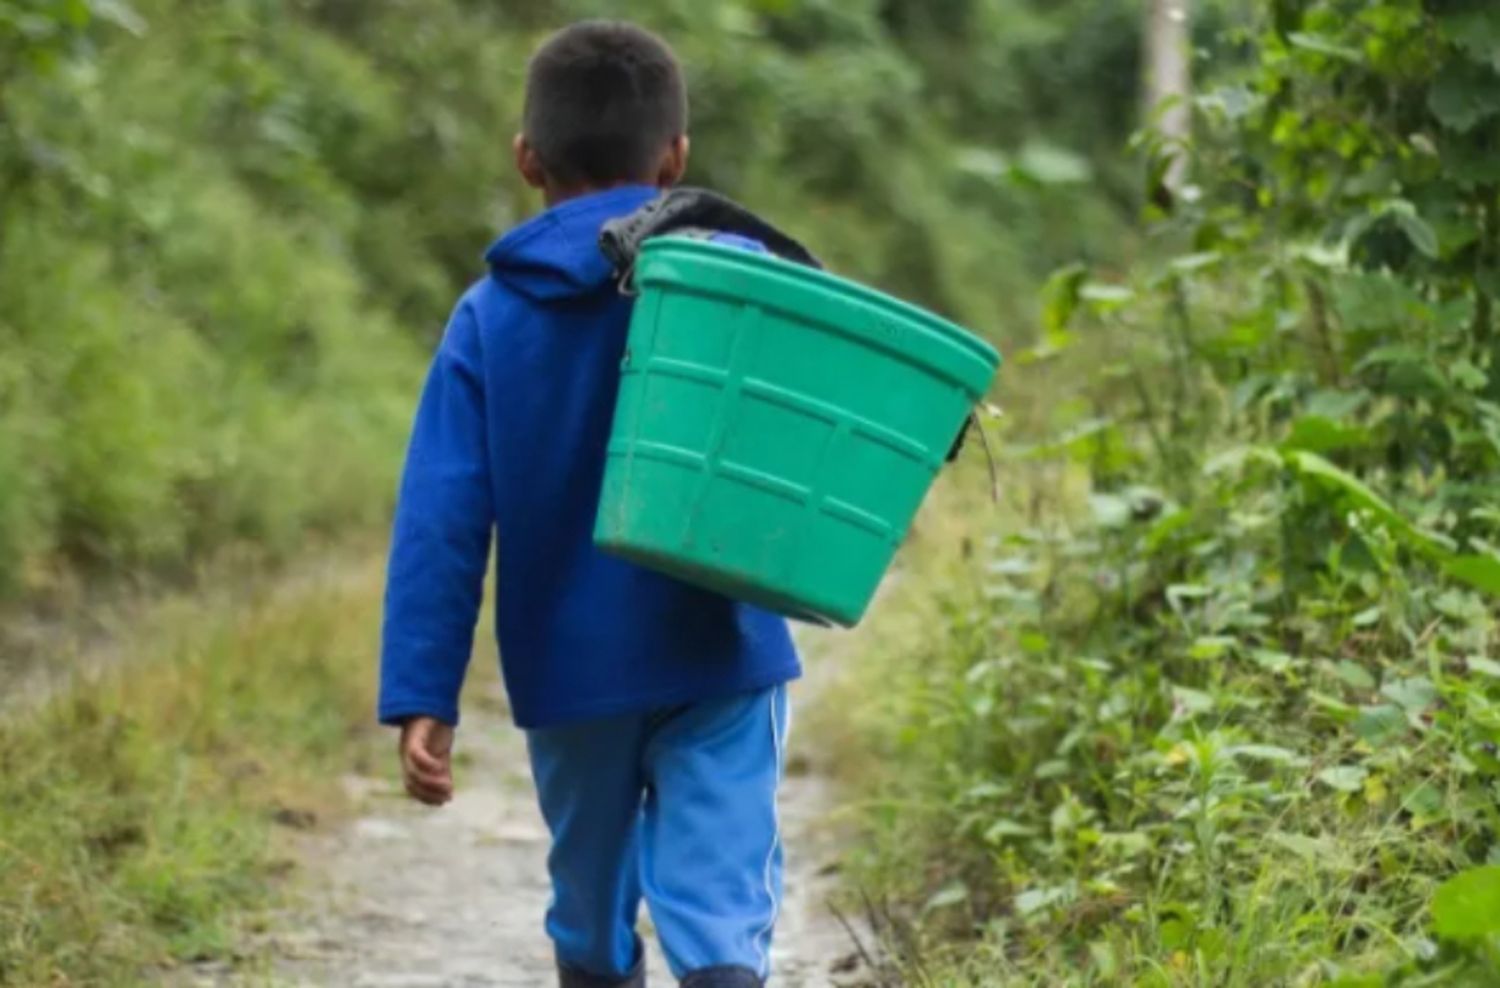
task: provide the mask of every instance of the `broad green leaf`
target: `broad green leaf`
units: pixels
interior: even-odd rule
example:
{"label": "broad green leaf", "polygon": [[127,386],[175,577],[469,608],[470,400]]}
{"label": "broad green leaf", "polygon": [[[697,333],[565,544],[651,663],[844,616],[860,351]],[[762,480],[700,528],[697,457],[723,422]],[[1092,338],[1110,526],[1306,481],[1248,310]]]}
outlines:
{"label": "broad green leaf", "polygon": [[1064,886],[1028,890],[1017,895],[1014,902],[1017,913],[1022,916],[1027,916],[1065,901],[1072,896],[1072,890]]}
{"label": "broad green leaf", "polygon": [[1368,770],[1361,766],[1336,766],[1324,770],[1318,773],[1316,778],[1331,788],[1346,793],[1356,793],[1361,791],[1369,774]]}
{"label": "broad green leaf", "polygon": [[1196,715],[1210,712],[1214,709],[1215,703],[1213,697],[1207,693],[1187,687],[1173,686],[1171,690],[1175,708],[1179,711],[1188,715]]}
{"label": "broad green leaf", "polygon": [[1070,765],[1066,760],[1058,759],[1051,759],[1036,766],[1033,772],[1033,778],[1045,780],[1060,778],[1066,775],[1070,769]]}
{"label": "broad green leaf", "polygon": [[1333,420],[1338,424],[1345,425],[1344,420],[1354,415],[1371,401],[1368,392],[1324,389],[1313,393],[1307,400],[1306,408],[1308,416],[1315,416]]}
{"label": "broad green leaf", "polygon": [[1464,50],[1469,56],[1487,64],[1494,69],[1500,72],[1500,9],[1492,5],[1487,9],[1482,6],[1440,15],[1437,23],[1444,39]]}
{"label": "broad green leaf", "polygon": [[50,4],[54,11],[54,18],[59,15],[75,28],[83,28],[89,24],[93,16],[93,0],[63,0],[60,4],[56,3]]}
{"label": "broad green leaf", "polygon": [[1079,297],[1084,300],[1092,302],[1104,308],[1112,308],[1133,300],[1136,293],[1129,287],[1098,282],[1088,282],[1079,289]]}
{"label": "broad green leaf", "polygon": [[90,6],[94,15],[101,20],[112,24],[136,36],[144,35],[147,27],[145,20],[131,5],[123,0],[90,0]]}
{"label": "broad green leaf", "polygon": [[1361,665],[1344,659],[1335,666],[1335,672],[1339,679],[1354,689],[1368,692],[1376,689],[1377,683],[1373,675]]}
{"label": "broad green leaf", "polygon": [[1316,707],[1338,720],[1343,721],[1351,720],[1357,715],[1357,708],[1341,700],[1316,691],[1309,691],[1308,700]]}
{"label": "broad green leaf", "polygon": [[1284,652],[1266,649],[1256,649],[1251,652],[1251,659],[1259,666],[1269,672],[1278,673],[1285,671],[1295,663],[1292,656]]}
{"label": "broad green leaf", "polygon": [[1142,855],[1151,850],[1151,838],[1146,834],[1132,831],[1120,833],[1105,833],[1101,835],[1099,843],[1100,848],[1111,850],[1125,857],[1133,857]]}
{"label": "broad green leaf", "polygon": [[[1466,135],[1452,134],[1445,136],[1440,149],[1445,171],[1462,185],[1472,188],[1500,181],[1500,154],[1496,154],[1485,140],[1472,138]],[[1480,135],[1485,132],[1481,128]]]}
{"label": "broad green leaf", "polygon": [[1480,368],[1471,361],[1462,358],[1452,362],[1449,367],[1449,376],[1455,383],[1467,390],[1474,392],[1482,391],[1489,382],[1489,376]]}
{"label": "broad green leaf", "polygon": [[[1164,947],[1169,950],[1180,950],[1191,945],[1195,937],[1196,931],[1193,925],[1186,919],[1172,918],[1161,922],[1157,930],[1157,935]],[[1163,986],[1170,984],[1167,980],[1158,983]]]}
{"label": "broad green leaf", "polygon": [[1382,497],[1356,477],[1322,457],[1306,451],[1291,451],[1287,457],[1288,462],[1302,475],[1317,479],[1342,492],[1360,507],[1370,510],[1378,516],[1392,523],[1405,525],[1406,523]]}
{"label": "broad green leaf", "polygon": [[1177,257],[1169,262],[1169,266],[1173,271],[1183,274],[1196,272],[1217,265],[1222,259],[1223,255],[1216,251],[1187,254]]}
{"label": "broad green leaf", "polygon": [[1362,358],[1354,370],[1361,373],[1377,368],[1381,371],[1381,390],[1406,397],[1440,397],[1449,392],[1450,387],[1442,372],[1427,352],[1414,346],[1396,344],[1376,348]]}
{"label": "broad green leaf", "polygon": [[1275,764],[1296,765],[1306,764],[1307,759],[1291,750],[1273,745],[1255,744],[1234,746],[1229,751],[1233,756]]}
{"label": "broad green leaf", "polygon": [[1444,562],[1443,569],[1450,576],[1474,588],[1493,595],[1500,595],[1500,559],[1491,556],[1479,555],[1468,555],[1451,558]]}
{"label": "broad green leaf", "polygon": [[1402,809],[1413,814],[1433,818],[1442,814],[1444,805],[1444,795],[1436,786],[1429,784],[1422,784],[1409,792],[1402,801]]}
{"label": "broad green leaf", "polygon": [[1438,695],[1437,689],[1431,681],[1425,677],[1418,676],[1396,680],[1385,685],[1380,690],[1381,694],[1395,703],[1409,713],[1419,713],[1429,708],[1436,702]]}
{"label": "broad green leaf", "polygon": [[1287,850],[1300,857],[1311,860],[1323,860],[1337,850],[1336,845],[1327,838],[1294,833],[1274,832],[1267,838],[1271,843]]}
{"label": "broad green leaf", "polygon": [[934,911],[959,905],[968,900],[970,893],[968,888],[963,882],[954,882],[942,888],[928,899],[924,907],[924,911]]}
{"label": "broad green leaf", "polygon": [[1358,50],[1335,42],[1323,36],[1307,32],[1294,32],[1287,37],[1294,47],[1353,63],[1363,62],[1363,57]]}
{"label": "broad green leaf", "polygon": [[987,843],[996,844],[1003,842],[1007,838],[1022,838],[1036,836],[1039,832],[1037,828],[1021,824],[1011,820],[1002,819],[994,822],[985,831],[984,838]]}
{"label": "broad green leaf", "polygon": [[1430,258],[1438,258],[1440,251],[1440,245],[1436,232],[1420,215],[1412,203],[1403,199],[1396,199],[1383,204],[1379,214],[1393,219],[1411,244],[1421,253]]}
{"label": "broad green leaf", "polygon": [[1188,653],[1191,658],[1204,661],[1220,658],[1232,650],[1237,643],[1233,637],[1209,635],[1196,638],[1190,647]]}
{"label": "broad green leaf", "polygon": [[1442,939],[1459,943],[1473,943],[1500,935],[1500,866],[1486,866],[1465,872],[1449,880],[1438,889],[1432,905],[1433,931]]}
{"label": "broad green leaf", "polygon": [[1410,724],[1400,708],[1391,704],[1361,707],[1351,726],[1351,730],[1362,740],[1372,745],[1383,744],[1408,732]]}
{"label": "broad green leaf", "polygon": [[1275,450],[1260,446],[1232,447],[1215,455],[1205,462],[1203,469],[1205,476],[1211,477],[1224,473],[1238,472],[1250,464],[1272,467],[1279,467],[1283,462],[1281,455]]}
{"label": "broad green leaf", "polygon": [[1317,268],[1329,270],[1342,270],[1348,266],[1349,246],[1347,240],[1334,243],[1329,243],[1322,240],[1293,245],[1289,250],[1291,255]]}
{"label": "broad green leaf", "polygon": [[1288,463],[1303,476],[1315,479],[1341,492],[1354,506],[1371,512],[1389,528],[1415,547],[1430,555],[1441,556],[1447,554],[1447,546],[1440,538],[1415,526],[1396,511],[1388,502],[1362,481],[1319,455],[1306,451],[1291,451],[1286,454]]}
{"label": "broad green leaf", "polygon": [[1147,555],[1153,555],[1170,543],[1173,538],[1189,528],[1193,520],[1193,515],[1189,511],[1169,508],[1149,529],[1142,545],[1143,552]]}
{"label": "broad green leaf", "polygon": [[960,170],[984,179],[1000,179],[1009,175],[1012,167],[1011,158],[997,149],[981,147],[961,148],[955,156],[955,163]]}
{"label": "broad green leaf", "polygon": [[1093,175],[1093,170],[1087,159],[1067,149],[1040,142],[1028,142],[1014,158],[1014,168],[1022,177],[1043,185],[1057,185],[1078,184],[1089,181]]}
{"label": "broad green leaf", "polygon": [[987,564],[986,569],[991,575],[1013,576],[1025,576],[1037,572],[1038,566],[1035,560],[1029,557],[1017,555],[997,558]]}
{"label": "broad green leaf", "polygon": [[1305,415],[1295,421],[1290,434],[1283,445],[1284,449],[1321,453],[1367,446],[1370,441],[1370,432],[1361,426],[1350,425],[1317,415]]}
{"label": "broad green leaf", "polygon": [[1465,660],[1470,671],[1475,672],[1490,678],[1500,679],[1500,662],[1476,656]]}
{"label": "broad green leaf", "polygon": [[1388,273],[1361,272],[1337,277],[1333,283],[1333,300],[1346,329],[1381,332],[1429,316],[1431,307],[1411,285]]}
{"label": "broad green leaf", "polygon": [[1194,101],[1199,108],[1210,113],[1217,111],[1230,121],[1241,120],[1255,109],[1264,104],[1264,96],[1253,91],[1243,84],[1235,84],[1216,88],[1197,96]]}
{"label": "broad green leaf", "polygon": [[1048,279],[1042,290],[1043,306],[1042,312],[1044,329],[1051,338],[1057,338],[1066,332],[1080,301],[1079,293],[1087,278],[1087,270],[1082,264],[1073,264],[1055,271]]}
{"label": "broad green leaf", "polygon": [[1131,507],[1126,499],[1117,495],[1099,493],[1090,495],[1089,500],[1090,509],[1095,521],[1101,528],[1116,529],[1125,527],[1131,519]]}
{"label": "broad green leaf", "polygon": [[1398,225],[1416,249],[1429,258],[1437,258],[1441,252],[1437,234],[1429,224],[1415,213],[1400,212],[1395,214]]}
{"label": "broad green leaf", "polygon": [[1428,107],[1443,125],[1461,134],[1467,133],[1483,122],[1500,113],[1500,80],[1489,67],[1477,65],[1465,59],[1450,59],[1433,83],[1428,99]]}

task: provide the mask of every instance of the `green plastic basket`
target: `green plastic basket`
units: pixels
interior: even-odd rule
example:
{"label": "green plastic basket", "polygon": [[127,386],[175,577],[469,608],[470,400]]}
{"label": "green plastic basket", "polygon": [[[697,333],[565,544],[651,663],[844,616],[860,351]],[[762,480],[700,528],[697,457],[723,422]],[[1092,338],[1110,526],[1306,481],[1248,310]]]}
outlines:
{"label": "green plastic basket", "polygon": [[595,536],[602,549],[654,570],[799,619],[850,626],[860,620],[973,405],[984,394],[1001,360],[986,342],[937,316],[847,280],[764,255],[687,238],[663,237],[645,244],[634,275],[640,294],[633,314]]}

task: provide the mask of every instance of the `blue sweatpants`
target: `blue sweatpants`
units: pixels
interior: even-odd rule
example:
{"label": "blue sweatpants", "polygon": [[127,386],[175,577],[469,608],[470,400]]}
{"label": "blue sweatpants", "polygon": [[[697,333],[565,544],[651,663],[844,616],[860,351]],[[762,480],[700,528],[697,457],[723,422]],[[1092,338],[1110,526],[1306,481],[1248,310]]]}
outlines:
{"label": "blue sweatpants", "polygon": [[542,810],[553,837],[548,864],[554,895],[545,923],[561,964],[602,977],[626,977],[640,960],[635,928],[643,896],[675,977],[707,968],[738,965],[768,977],[770,943],[781,900],[782,856],[776,802],[790,709],[785,684],[762,692],[528,732],[528,743]]}

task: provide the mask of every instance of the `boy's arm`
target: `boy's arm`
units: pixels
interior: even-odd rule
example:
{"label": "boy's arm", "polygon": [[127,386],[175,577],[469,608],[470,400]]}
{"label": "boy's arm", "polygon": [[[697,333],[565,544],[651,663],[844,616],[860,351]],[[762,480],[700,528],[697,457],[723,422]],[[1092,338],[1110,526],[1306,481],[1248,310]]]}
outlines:
{"label": "boy's arm", "polygon": [[449,726],[458,724],[458,700],[470,656],[480,606],[494,520],[491,493],[482,362],[477,322],[468,304],[460,303],[448,326],[429,373],[416,418],[398,501],[387,583],[378,716],[383,724],[399,725],[417,718],[430,718]]}

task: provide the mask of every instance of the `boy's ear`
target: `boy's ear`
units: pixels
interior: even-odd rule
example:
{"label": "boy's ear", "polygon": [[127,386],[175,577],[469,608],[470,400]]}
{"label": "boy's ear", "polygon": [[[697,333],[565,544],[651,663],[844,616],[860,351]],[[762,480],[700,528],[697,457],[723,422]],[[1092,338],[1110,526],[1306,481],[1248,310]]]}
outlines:
{"label": "boy's ear", "polygon": [[540,190],[546,188],[546,174],[540,159],[524,134],[517,134],[512,142],[516,168],[529,187]]}
{"label": "boy's ear", "polygon": [[664,155],[659,170],[656,184],[661,188],[671,188],[681,182],[686,173],[690,152],[690,138],[686,135],[680,135],[674,139]]}

